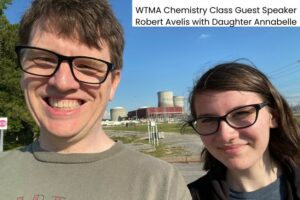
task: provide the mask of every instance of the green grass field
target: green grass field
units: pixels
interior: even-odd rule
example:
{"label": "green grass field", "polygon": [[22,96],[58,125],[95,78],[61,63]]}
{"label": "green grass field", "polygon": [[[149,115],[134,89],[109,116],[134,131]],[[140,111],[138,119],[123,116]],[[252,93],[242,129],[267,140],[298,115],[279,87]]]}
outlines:
{"label": "green grass field", "polygon": [[[184,127],[183,129],[184,124],[182,123],[162,123],[157,125],[158,127],[158,131],[161,132],[176,132],[180,133],[187,134],[195,133],[191,127]],[[148,132],[148,125],[146,124],[134,124],[127,126],[123,125],[117,126],[108,126],[104,127],[105,130],[124,131],[129,131],[144,132]]]}
{"label": "green grass field", "polygon": [[[186,150],[182,147],[166,145],[163,141],[160,141],[160,144],[150,151],[140,151],[146,154],[153,155],[151,156],[157,157],[174,156],[181,156],[185,155]],[[143,138],[137,135],[128,135],[126,136],[112,136],[111,138],[116,141],[117,140],[121,141],[125,144],[132,143],[139,143],[149,144],[148,139]]]}

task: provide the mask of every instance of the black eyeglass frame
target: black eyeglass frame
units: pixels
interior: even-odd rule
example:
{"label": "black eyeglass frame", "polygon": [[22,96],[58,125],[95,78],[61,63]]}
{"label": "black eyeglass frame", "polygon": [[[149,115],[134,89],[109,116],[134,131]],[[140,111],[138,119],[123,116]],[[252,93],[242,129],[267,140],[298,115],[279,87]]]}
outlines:
{"label": "black eyeglass frame", "polygon": [[[270,104],[267,102],[263,102],[259,104],[252,104],[239,107],[232,110],[226,114],[222,116],[216,117],[204,117],[206,118],[217,119],[218,124],[215,131],[212,132],[207,134],[199,133],[194,125],[195,122],[199,119],[203,118],[202,116],[188,121],[189,126],[191,126],[196,132],[197,133],[202,136],[205,136],[214,134],[218,131],[220,124],[221,121],[225,121],[230,127],[237,129],[241,129],[249,127],[255,124],[257,120],[259,112],[262,108]],[[253,123],[249,125],[241,127],[236,127],[229,123],[226,117],[230,114],[235,111],[249,106],[253,106],[255,108],[256,112],[256,117]]]}
{"label": "black eyeglass frame", "polygon": [[[113,71],[115,69],[113,64],[109,62],[104,60],[86,56],[65,56],[49,50],[37,47],[20,45],[16,45],[18,46],[15,46],[15,51],[17,55],[18,61],[19,66],[23,72],[33,75],[37,76],[46,77],[50,77],[54,75],[57,72],[63,61],[67,61],[69,65],[73,78],[77,81],[82,83],[91,84],[102,84],[107,79],[109,72]],[[57,65],[55,68],[55,69],[52,74],[48,75],[43,75],[37,74],[30,72],[26,71],[22,66],[21,61],[20,51],[25,48],[26,49],[32,49],[41,50],[47,52],[48,52],[58,57]],[[75,75],[74,71],[73,70],[73,64],[72,64],[74,59],[78,59],[79,58],[85,58],[100,61],[106,64],[107,66],[107,71],[102,81],[101,81],[97,83],[88,82],[79,80]]]}

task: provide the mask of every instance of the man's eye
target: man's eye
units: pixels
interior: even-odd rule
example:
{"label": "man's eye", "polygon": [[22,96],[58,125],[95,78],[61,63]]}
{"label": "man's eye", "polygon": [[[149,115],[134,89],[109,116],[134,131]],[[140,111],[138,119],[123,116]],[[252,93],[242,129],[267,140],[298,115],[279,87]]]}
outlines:
{"label": "man's eye", "polygon": [[87,64],[77,64],[76,67],[76,69],[83,70],[96,70],[97,68],[97,67]]}
{"label": "man's eye", "polygon": [[56,60],[52,58],[47,57],[43,57],[42,56],[38,57],[34,57],[32,60],[36,63],[42,63],[47,64],[45,63],[54,64],[56,63]]}

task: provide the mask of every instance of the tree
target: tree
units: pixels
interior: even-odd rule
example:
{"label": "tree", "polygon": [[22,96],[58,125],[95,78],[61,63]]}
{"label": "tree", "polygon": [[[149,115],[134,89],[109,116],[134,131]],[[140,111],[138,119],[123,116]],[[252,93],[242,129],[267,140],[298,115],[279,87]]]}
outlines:
{"label": "tree", "polygon": [[5,133],[5,149],[11,148],[11,144],[13,146],[24,145],[31,143],[33,139],[33,136],[38,130],[32,118],[27,110],[23,94],[20,87],[20,70],[17,69],[17,61],[16,56],[14,50],[15,45],[17,42],[17,37],[18,25],[13,25],[9,23],[5,16],[3,12],[11,2],[11,0],[0,0],[0,117],[8,117],[8,129]]}
{"label": "tree", "polygon": [[3,16],[4,14],[3,15],[4,10],[8,7],[7,6],[11,4],[11,0],[0,0],[0,15]]}

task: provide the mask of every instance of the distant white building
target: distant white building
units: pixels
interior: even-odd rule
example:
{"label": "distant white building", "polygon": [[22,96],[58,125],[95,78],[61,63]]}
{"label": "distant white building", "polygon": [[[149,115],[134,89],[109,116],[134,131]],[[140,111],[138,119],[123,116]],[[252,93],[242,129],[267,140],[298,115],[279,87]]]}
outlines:
{"label": "distant white building", "polygon": [[121,107],[115,107],[110,110],[111,121],[121,121],[122,119],[127,117],[127,112],[125,108]]}

